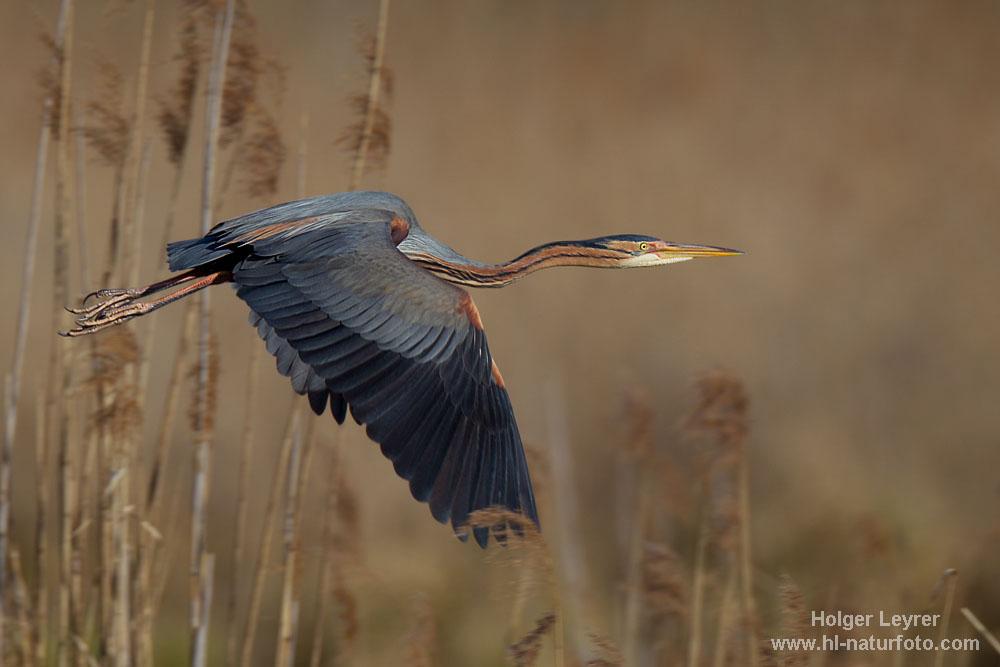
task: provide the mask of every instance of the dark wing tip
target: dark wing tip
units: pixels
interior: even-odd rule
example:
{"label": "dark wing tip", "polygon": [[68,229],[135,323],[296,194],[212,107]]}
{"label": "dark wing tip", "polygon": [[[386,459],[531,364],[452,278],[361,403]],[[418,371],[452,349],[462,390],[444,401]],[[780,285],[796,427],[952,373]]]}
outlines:
{"label": "dark wing tip", "polygon": [[318,392],[308,392],[308,398],[311,408],[316,415],[322,415],[326,408],[328,400],[330,395],[328,391],[323,390]]}
{"label": "dark wing tip", "polygon": [[342,425],[345,421],[347,410],[347,402],[343,395],[330,392],[330,402],[331,412],[338,425]]}

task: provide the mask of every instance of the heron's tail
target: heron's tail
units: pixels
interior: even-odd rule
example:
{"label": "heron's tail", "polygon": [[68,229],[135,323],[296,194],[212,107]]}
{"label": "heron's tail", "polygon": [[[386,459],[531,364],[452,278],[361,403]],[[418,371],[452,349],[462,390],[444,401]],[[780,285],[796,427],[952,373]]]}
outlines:
{"label": "heron's tail", "polygon": [[229,248],[220,247],[217,239],[210,232],[209,236],[167,243],[167,255],[170,271],[183,271],[203,266],[225,257],[233,251]]}

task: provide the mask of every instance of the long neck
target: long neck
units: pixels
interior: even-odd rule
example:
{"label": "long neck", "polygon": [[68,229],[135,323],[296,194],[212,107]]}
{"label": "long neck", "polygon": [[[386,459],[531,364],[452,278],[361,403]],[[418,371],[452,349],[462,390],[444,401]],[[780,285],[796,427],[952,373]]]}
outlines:
{"label": "long neck", "polygon": [[433,254],[422,249],[401,249],[408,258],[450,282],[473,287],[503,287],[537,270],[557,266],[586,266],[604,268],[617,268],[624,254],[584,241],[560,241],[539,246],[506,263],[498,264],[482,264],[453,252]]}

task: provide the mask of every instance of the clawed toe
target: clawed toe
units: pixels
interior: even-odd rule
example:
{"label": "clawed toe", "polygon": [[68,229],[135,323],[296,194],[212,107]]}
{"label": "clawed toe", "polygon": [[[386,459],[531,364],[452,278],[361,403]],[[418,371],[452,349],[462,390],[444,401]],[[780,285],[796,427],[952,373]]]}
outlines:
{"label": "clawed toe", "polygon": [[105,288],[90,293],[85,296],[82,302],[85,305],[90,298],[105,299],[112,297],[126,296],[133,299],[142,294],[145,290],[138,288]]}
{"label": "clawed toe", "polygon": [[[84,319],[96,316],[110,308],[122,306],[133,301],[135,297],[123,290],[117,290],[118,294],[107,295],[111,297],[88,307],[72,308],[66,308],[67,311],[73,314],[82,315]],[[103,290],[100,292],[112,292],[112,290]],[[100,298],[106,298],[97,293]],[[84,304],[85,302],[91,295],[84,299]]]}
{"label": "clawed toe", "polygon": [[66,332],[60,332],[61,335],[72,337],[92,333],[111,326],[122,323],[145,312],[144,304],[138,303],[132,303],[141,292],[135,289],[102,289],[88,295],[84,298],[83,303],[95,296],[101,301],[90,306],[75,308],[65,308],[68,312],[80,316],[76,321],[76,328]]}
{"label": "clawed toe", "polygon": [[[59,333],[64,336],[75,337],[93,333],[112,326],[118,325],[162,307],[179,299],[212,285],[231,280],[231,274],[227,272],[217,272],[204,275],[194,270],[141,288],[113,289],[101,289],[86,296],[80,308],[66,308],[68,312],[78,316],[75,329]],[[160,298],[144,302],[137,302],[138,299],[196,279],[196,282]],[[91,306],[85,304],[92,296],[100,300]]]}

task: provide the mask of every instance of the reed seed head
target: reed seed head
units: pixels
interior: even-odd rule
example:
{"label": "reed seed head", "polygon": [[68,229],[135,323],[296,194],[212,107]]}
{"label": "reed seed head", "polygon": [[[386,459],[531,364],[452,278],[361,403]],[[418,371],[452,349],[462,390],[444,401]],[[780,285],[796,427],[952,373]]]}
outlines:
{"label": "reed seed head", "polygon": [[545,636],[549,634],[555,624],[557,617],[555,611],[550,611],[539,618],[531,631],[516,642],[507,647],[507,655],[517,667],[532,667],[535,663],[540,652]]}
{"label": "reed seed head", "polygon": [[643,546],[642,563],[642,588],[648,609],[652,615],[681,616],[685,614],[689,605],[688,585],[684,572],[684,567],[679,556],[668,545],[659,543],[647,543]]}
{"label": "reed seed head", "polygon": [[43,98],[51,103],[48,116],[50,132],[57,141],[60,135],[60,115],[57,110],[61,107],[62,91],[62,68],[64,60],[64,50],[57,45],[55,38],[49,31],[43,31],[40,35],[40,40],[50,55],[49,64],[38,72],[37,78],[42,90]]}
{"label": "reed seed head", "polygon": [[97,153],[101,162],[107,166],[118,168],[123,167],[126,158],[131,126],[123,111],[123,88],[121,72],[116,64],[108,58],[102,58],[98,64],[100,83],[98,87],[99,93],[96,98],[88,102],[86,106],[87,123],[81,129],[89,147]]}
{"label": "reed seed head", "polygon": [[198,78],[202,62],[206,56],[206,50],[202,38],[199,34],[197,12],[189,7],[181,16],[178,52],[173,56],[173,60],[180,63],[180,71],[170,94],[158,100],[159,108],[157,119],[167,145],[169,162],[176,167],[181,164],[188,141],[194,101],[196,95]]}
{"label": "reed seed head", "polygon": [[251,197],[267,197],[277,193],[280,174],[286,157],[286,150],[277,123],[272,115],[258,105],[253,104],[249,115],[253,128],[244,143],[244,153],[243,184],[245,193]]}
{"label": "reed seed head", "polygon": [[625,667],[625,662],[624,657],[620,649],[608,638],[602,635],[595,633],[588,633],[588,637],[599,655],[586,663],[586,667]]}

